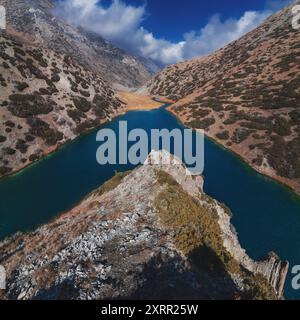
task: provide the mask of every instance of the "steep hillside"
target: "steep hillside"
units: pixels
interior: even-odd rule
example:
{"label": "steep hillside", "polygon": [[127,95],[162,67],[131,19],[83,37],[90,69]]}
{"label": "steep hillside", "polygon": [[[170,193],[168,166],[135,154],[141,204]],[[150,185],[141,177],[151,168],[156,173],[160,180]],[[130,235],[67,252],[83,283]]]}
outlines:
{"label": "steep hillside", "polygon": [[145,83],[150,77],[153,72],[157,70],[154,63],[145,59],[139,59],[112,45],[99,36],[86,31],[69,25],[65,21],[53,16],[54,0],[43,0],[39,1],[31,0],[16,0],[12,1],[0,0],[0,4],[4,5],[7,11],[8,33],[20,37],[33,45],[46,48],[51,49],[59,53],[70,55],[87,68],[96,72],[100,72],[105,79],[112,84],[120,84],[127,87],[137,87]]}
{"label": "steep hillside", "polygon": [[126,299],[130,298],[143,299],[276,299],[282,296],[282,292],[288,267],[288,263],[282,263],[275,254],[270,254],[266,260],[258,262],[251,260],[240,246],[233,228],[230,223],[230,210],[223,205],[205,195],[202,189],[203,181],[201,177],[186,176],[186,168],[175,159],[172,165],[152,165],[155,159],[167,157],[165,152],[154,152],[149,157],[146,164],[130,172],[119,174],[84,199],[78,206],[30,234],[19,234],[0,243],[0,264],[5,267],[7,275],[7,291],[0,290],[0,297],[6,299]]}
{"label": "steep hillside", "polygon": [[175,114],[187,125],[194,128],[205,129],[206,134],[240,155],[252,166],[259,171],[282,181],[300,193],[300,31],[292,29],[291,7],[289,7],[272,16],[258,28],[236,41],[210,55],[170,66],[165,69],[153,78],[147,85],[152,95],[169,97],[177,102],[169,109]]}
{"label": "steep hillside", "polygon": [[119,100],[110,86],[96,73],[90,71],[69,56],[57,53],[52,50],[25,45],[2,33],[0,37],[0,89],[1,93],[0,110],[0,177],[13,172],[39,159],[44,155],[48,153],[87,130],[97,126],[118,114],[123,112],[124,106]]}

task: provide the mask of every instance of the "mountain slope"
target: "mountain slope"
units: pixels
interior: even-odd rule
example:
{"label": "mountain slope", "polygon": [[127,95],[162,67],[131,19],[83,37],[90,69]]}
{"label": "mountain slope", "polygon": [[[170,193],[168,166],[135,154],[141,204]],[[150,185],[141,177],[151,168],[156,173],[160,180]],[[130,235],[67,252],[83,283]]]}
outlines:
{"label": "mountain slope", "polygon": [[81,29],[71,26],[62,20],[53,16],[54,5],[54,1],[50,0],[32,1],[34,0],[18,0],[10,1],[2,0],[0,1],[7,9],[8,32],[14,35],[25,39],[33,45],[42,46],[63,54],[68,54],[74,58],[83,65],[92,71],[99,72],[106,80],[112,84],[120,84],[127,87],[137,87],[145,83],[150,77],[153,72],[153,62],[135,57],[122,50],[117,48],[99,36]]}
{"label": "mountain slope", "polygon": [[240,246],[230,222],[230,212],[225,206],[210,198],[202,192],[203,181],[201,177],[186,176],[186,168],[175,160],[172,165],[151,165],[154,159],[169,156],[164,152],[153,152],[148,159],[148,164],[140,167],[131,172],[119,174],[86,197],[78,206],[30,234],[17,235],[0,243],[0,263],[5,267],[7,275],[7,291],[0,290],[0,297],[6,299],[157,299],[274,299],[281,297],[287,271],[288,263],[282,263],[273,253],[265,261],[256,262],[251,260]]}
{"label": "mountain slope", "polygon": [[4,33],[0,34],[0,88],[1,92],[0,113],[0,177],[11,173],[39,159],[66,142],[75,138],[82,133],[97,126],[124,111],[124,106],[116,96],[111,87],[96,73],[90,71],[69,56],[57,53],[45,48],[38,48],[21,43]]}
{"label": "mountain slope", "polygon": [[168,97],[177,102],[169,109],[175,114],[187,125],[194,128],[205,129],[206,134],[240,155],[252,166],[263,173],[276,178],[288,185],[300,194],[300,31],[292,29],[291,7],[288,7],[268,19],[258,28],[236,41],[210,55],[170,66],[165,69],[153,78],[148,84],[148,88],[151,94]]}

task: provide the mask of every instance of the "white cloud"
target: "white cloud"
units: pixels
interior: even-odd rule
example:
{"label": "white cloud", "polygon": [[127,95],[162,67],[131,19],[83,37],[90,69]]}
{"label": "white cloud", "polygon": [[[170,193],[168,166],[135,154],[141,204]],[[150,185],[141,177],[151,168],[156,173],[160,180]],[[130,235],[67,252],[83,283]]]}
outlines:
{"label": "white cloud", "polygon": [[108,8],[101,7],[101,1],[95,0],[66,0],[60,2],[56,12],[60,15],[64,16],[69,22],[83,27],[89,30],[99,34],[108,39],[117,41],[128,37],[128,32],[135,32],[139,27],[145,14],[145,9],[143,6],[139,7],[135,7],[127,5],[121,1],[117,0],[113,0],[111,4]]}
{"label": "white cloud", "polygon": [[183,48],[183,57],[188,59],[193,57],[207,54],[239,38],[256,27],[272,13],[268,11],[261,12],[251,11],[247,11],[238,19],[229,19],[222,22],[219,15],[214,15],[210,20],[208,24],[198,32],[193,31],[185,35],[185,44]]}
{"label": "white cloud", "polygon": [[100,1],[94,0],[66,0],[61,2],[57,9],[57,13],[61,15],[71,23],[81,26],[102,36],[123,48],[147,58],[151,58],[165,64],[173,63],[198,56],[207,54],[215,50],[240,37],[260,24],[273,11],[269,10],[260,12],[256,11],[247,11],[238,19],[229,19],[222,21],[220,15],[214,15],[210,20],[206,26],[199,31],[192,31],[184,35],[182,42],[174,43],[164,39],[158,39],[150,32],[142,27],[142,23],[146,13],[145,6],[136,7],[126,4],[120,0],[112,0],[111,6],[105,7]]}

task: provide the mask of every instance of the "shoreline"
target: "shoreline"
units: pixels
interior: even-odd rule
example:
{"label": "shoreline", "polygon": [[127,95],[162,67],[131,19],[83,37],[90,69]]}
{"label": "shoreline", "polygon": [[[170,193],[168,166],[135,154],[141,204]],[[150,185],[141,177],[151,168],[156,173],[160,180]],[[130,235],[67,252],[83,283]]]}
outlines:
{"label": "shoreline", "polygon": [[105,122],[101,122],[96,126],[80,134],[73,139],[66,140],[66,141],[62,143],[52,147],[45,149],[43,154],[40,159],[28,163],[23,166],[15,168],[14,170],[0,177],[0,183],[1,183],[6,179],[11,178],[20,174],[25,170],[39,163],[40,162],[45,160],[69,145],[71,143],[73,143],[82,137],[97,129],[115,119],[123,115],[129,111],[125,107],[121,111],[116,113],[112,115],[110,121],[108,118]]}
{"label": "shoreline", "polygon": [[[257,173],[272,180],[286,188],[294,194],[296,194],[299,198],[300,196],[300,186],[295,183],[291,180],[280,176],[276,174],[270,174],[253,165],[250,161],[237,151],[231,148],[226,146],[214,136],[206,132],[205,131],[205,136],[213,142],[215,143],[229,152],[230,152],[240,159],[243,163],[247,165]],[[181,124],[187,127],[188,127],[177,113],[173,112],[172,105],[170,106],[165,109],[172,114],[179,120]]]}
{"label": "shoreline", "polygon": [[40,162],[45,160],[69,145],[69,143],[74,143],[75,141],[106,124],[113,120],[115,120],[119,117],[131,111],[141,111],[152,110],[161,108],[164,104],[174,102],[170,100],[163,97],[155,97],[147,96],[149,101],[155,101],[155,107],[149,108],[142,107],[131,109],[126,103],[120,112],[114,113],[116,114],[111,115],[111,119],[103,122],[99,123],[99,125],[84,132],[80,134],[73,139],[67,140],[61,144],[54,146],[45,149],[43,154],[40,159],[28,163],[22,166],[16,168],[12,171],[0,177],[0,184],[6,179],[11,178],[20,174],[25,170],[39,163]]}
{"label": "shoreline", "polygon": [[130,111],[149,110],[153,110],[162,107],[163,103],[162,101],[155,101],[157,100],[151,98],[151,96],[137,93],[134,92],[118,91],[117,90],[116,94],[119,99],[126,105],[126,111]]}
{"label": "shoreline", "polygon": [[[156,101],[155,107],[147,107],[131,108],[127,106],[123,108],[123,110],[111,116],[111,120],[104,121],[97,126],[88,130],[85,132],[77,136],[73,140],[68,140],[61,144],[54,147],[50,147],[47,149],[39,160],[31,162],[22,167],[20,167],[9,173],[0,177],[0,183],[6,179],[20,174],[25,170],[37,164],[41,161],[43,161],[57,152],[61,150],[69,144],[74,142],[89,133],[117,118],[131,111],[144,111],[157,109],[161,108],[163,104],[170,103],[174,102],[163,97],[151,97],[147,96],[148,100]],[[213,142],[227,151],[230,152],[257,173],[274,181],[280,184],[299,197],[300,195],[300,186],[298,186],[292,181],[286,178],[279,176],[275,174],[270,174],[251,164],[249,160],[235,150],[231,148],[226,146],[220,141],[212,135],[206,132],[205,131],[205,136]],[[172,104],[165,109],[170,113],[183,125],[188,127],[181,118],[172,108]]]}

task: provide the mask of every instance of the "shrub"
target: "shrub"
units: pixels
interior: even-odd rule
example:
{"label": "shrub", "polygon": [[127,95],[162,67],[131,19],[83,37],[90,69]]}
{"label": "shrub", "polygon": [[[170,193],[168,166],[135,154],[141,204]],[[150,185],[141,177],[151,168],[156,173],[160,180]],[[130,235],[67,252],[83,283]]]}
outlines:
{"label": "shrub", "polygon": [[252,163],[258,166],[262,166],[263,162],[263,156],[259,155],[260,156],[256,156],[258,157],[254,159],[253,158]]}
{"label": "shrub", "polygon": [[8,155],[14,155],[16,152],[17,151],[9,147],[5,147],[7,148],[3,148],[3,152]]}
{"label": "shrub", "polygon": [[59,82],[60,81],[60,77],[59,74],[56,73],[52,75],[51,80],[51,81],[55,82]]}
{"label": "shrub", "polygon": [[22,153],[26,153],[28,149],[29,146],[28,146],[24,140],[20,139],[19,138],[16,144],[16,149],[18,150]]}
{"label": "shrub", "polygon": [[289,113],[289,115],[291,119],[292,124],[295,125],[299,125],[300,123],[300,110],[293,110],[293,111]]}
{"label": "shrub", "polygon": [[193,118],[203,118],[209,115],[212,112],[209,110],[202,109],[198,110],[193,110],[192,114]]}
{"label": "shrub", "polygon": [[29,87],[27,83],[25,82],[23,82],[19,83],[21,82],[17,83],[16,88],[17,89],[20,91],[22,91],[27,88]]}
{"label": "shrub", "polygon": [[0,175],[5,175],[11,172],[12,170],[13,169],[5,166],[1,166],[0,169]]}
{"label": "shrub", "polygon": [[279,136],[272,136],[273,144],[267,151],[268,153],[268,160],[271,166],[276,170],[278,174],[284,177],[293,178],[299,178],[299,170],[300,148],[300,137],[297,137],[290,141],[286,143],[283,137]]}
{"label": "shrub", "polygon": [[198,129],[207,129],[216,122],[214,118],[206,118],[202,120],[195,119],[187,124],[193,128]]}
{"label": "shrub", "polygon": [[17,47],[14,47],[14,51],[16,55],[17,54],[21,56],[25,56],[26,55],[24,51],[21,49]]}
{"label": "shrub", "polygon": [[43,114],[47,114],[53,111],[53,106],[56,104],[52,100],[48,99],[48,100],[37,94],[14,94],[9,96],[10,102],[8,108],[10,112],[14,115],[18,117],[24,118],[36,115]]}
{"label": "shrub", "polygon": [[90,97],[90,93],[88,91],[80,90],[79,89],[80,94],[85,97]]}
{"label": "shrub", "polygon": [[6,141],[8,139],[4,136],[0,135],[0,143],[2,143]]}
{"label": "shrub", "polygon": [[73,98],[73,102],[76,108],[83,112],[88,112],[91,108],[92,107],[90,102],[88,101],[84,98],[78,96]]}
{"label": "shrub", "polygon": [[14,128],[15,127],[15,123],[9,120],[4,123],[7,127]]}
{"label": "shrub", "polygon": [[99,121],[97,120],[88,120],[86,121],[85,121],[77,125],[76,130],[77,133],[80,134],[81,134],[87,131],[88,130],[93,128],[97,126],[98,124],[99,126]]}
{"label": "shrub", "polygon": [[35,140],[35,137],[34,136],[30,134],[26,134],[25,138],[27,142],[31,142]]}
{"label": "shrub", "polygon": [[245,128],[240,128],[236,129],[233,135],[232,140],[235,143],[239,144],[248,138],[251,133],[251,131]]}
{"label": "shrub", "polygon": [[[36,78],[40,79],[47,80],[47,78],[42,71],[42,70],[39,69],[31,63],[29,63],[28,62],[27,67],[29,70],[31,74],[32,76],[33,74]],[[21,73],[22,73],[23,77],[27,78],[26,73],[22,72],[22,68],[20,65],[21,68],[18,68]]]}
{"label": "shrub", "polygon": [[229,138],[229,131],[225,130],[227,131],[223,131],[221,132],[216,134],[216,137],[221,140],[228,140]]}
{"label": "shrub", "polygon": [[41,138],[45,141],[47,145],[51,146],[57,144],[58,141],[62,140],[64,136],[63,135],[62,133],[50,127],[51,126],[37,117],[31,117],[27,119],[28,126],[29,124],[31,128],[30,130],[30,134]]}
{"label": "shrub", "polygon": [[73,120],[75,123],[79,123],[81,122],[81,118],[82,118],[86,117],[84,113],[79,110],[75,109],[76,110],[70,109],[67,112],[68,116],[73,119]]}
{"label": "shrub", "polygon": [[43,57],[43,53],[37,49],[33,49],[35,50],[29,51],[28,52],[40,65],[41,66],[45,68],[48,66],[48,65],[46,61]]}
{"label": "shrub", "polygon": [[103,97],[97,94],[96,94],[93,100],[93,107],[95,114],[101,118],[103,118],[106,116],[106,112],[104,111],[108,110],[109,106],[109,104],[107,100]]}
{"label": "shrub", "polygon": [[289,122],[289,121],[282,117],[279,117],[275,119],[274,127],[273,128],[274,132],[281,136],[286,136],[291,134],[291,126]]}
{"label": "shrub", "polygon": [[242,295],[242,299],[249,300],[277,300],[277,298],[274,290],[272,287],[262,275],[259,274],[255,275],[250,275],[244,279],[244,292]]}
{"label": "shrub", "polygon": [[29,160],[32,162],[34,162],[40,159],[40,155],[37,153],[35,153],[29,156]]}

